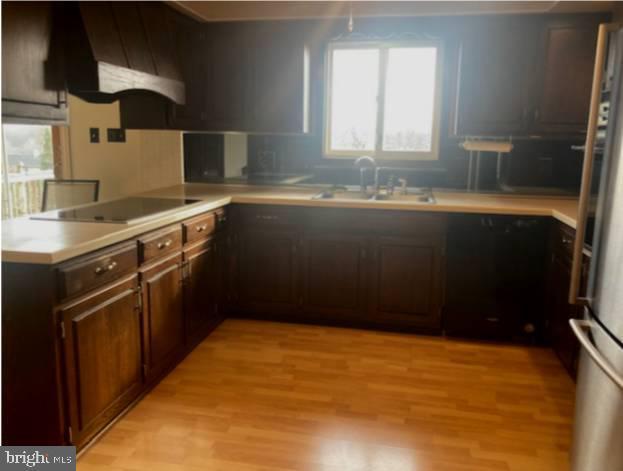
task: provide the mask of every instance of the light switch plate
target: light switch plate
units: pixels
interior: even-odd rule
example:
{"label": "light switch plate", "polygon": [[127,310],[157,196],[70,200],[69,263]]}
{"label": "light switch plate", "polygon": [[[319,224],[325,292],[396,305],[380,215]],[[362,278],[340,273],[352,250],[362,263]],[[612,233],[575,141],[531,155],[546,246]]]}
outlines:
{"label": "light switch plate", "polygon": [[108,128],[107,131],[107,138],[108,142],[124,142],[126,141],[125,130],[121,128]]}
{"label": "light switch plate", "polygon": [[90,143],[99,143],[100,141],[99,132],[99,128],[89,128],[89,139]]}

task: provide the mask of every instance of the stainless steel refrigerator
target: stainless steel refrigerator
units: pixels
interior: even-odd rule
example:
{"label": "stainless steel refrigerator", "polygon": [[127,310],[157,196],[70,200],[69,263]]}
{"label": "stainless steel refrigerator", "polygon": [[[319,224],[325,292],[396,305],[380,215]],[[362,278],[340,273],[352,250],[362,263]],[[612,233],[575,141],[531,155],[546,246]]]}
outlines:
{"label": "stainless steel refrigerator", "polygon": [[[573,471],[623,471],[623,30],[621,25],[600,25],[584,162],[570,295],[570,302],[584,305],[584,319],[571,319],[570,324],[581,345],[581,349],[577,386],[573,444],[571,458]],[[587,240],[592,240],[592,255],[588,286],[585,293],[579,293],[582,254]]]}

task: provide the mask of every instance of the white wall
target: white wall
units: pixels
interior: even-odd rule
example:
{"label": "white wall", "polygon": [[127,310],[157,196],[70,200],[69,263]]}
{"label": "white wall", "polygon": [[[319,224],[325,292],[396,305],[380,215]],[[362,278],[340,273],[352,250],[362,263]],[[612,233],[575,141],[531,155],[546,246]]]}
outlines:
{"label": "white wall", "polygon": [[[117,102],[110,104],[92,104],[70,95],[69,100],[70,115],[68,133],[68,144],[70,159],[69,169],[64,169],[65,178],[100,179],[100,199],[109,199],[158,188],[183,183],[183,156],[181,131],[126,131],[126,143],[109,143],[106,138],[107,128],[120,128],[119,107]],[[92,126],[100,129],[100,143],[89,143],[89,130]]]}

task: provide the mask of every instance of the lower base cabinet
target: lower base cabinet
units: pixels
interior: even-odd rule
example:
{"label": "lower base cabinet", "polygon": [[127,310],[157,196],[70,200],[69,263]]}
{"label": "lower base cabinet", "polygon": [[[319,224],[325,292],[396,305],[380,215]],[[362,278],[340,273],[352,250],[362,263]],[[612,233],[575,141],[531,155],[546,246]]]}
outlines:
{"label": "lower base cabinet", "polygon": [[238,310],[251,315],[278,315],[294,313],[299,307],[298,264],[297,254],[298,248],[298,237],[296,233],[287,231],[264,229],[266,230],[242,230],[238,237],[238,262],[235,291]]}
{"label": "lower base cabinet", "polygon": [[238,259],[237,296],[235,310],[239,315],[327,323],[376,326],[385,328],[439,332],[444,280],[443,252],[445,245],[445,215],[439,215],[348,209],[305,209],[289,214],[270,206],[244,209],[236,251]]}
{"label": "lower base cabinet", "polygon": [[570,305],[568,299],[571,276],[571,262],[555,252],[550,261],[546,307],[549,317],[549,336],[553,348],[565,368],[574,379],[577,374],[580,346],[569,325],[569,319],[581,317],[582,309],[577,306]]}
{"label": "lower base cabinet", "polygon": [[218,245],[215,239],[209,239],[184,251],[184,261],[186,273],[183,290],[184,304],[184,315],[186,322],[186,344],[194,345],[203,339],[207,333],[219,320],[219,294],[221,285],[221,269],[217,249]]}
{"label": "lower base cabinet", "polygon": [[144,342],[146,375],[149,382],[157,378],[180,357],[183,351],[185,342],[185,332],[183,307],[182,270],[182,254],[177,254],[154,265],[142,269],[140,274],[143,299]]}
{"label": "lower base cabinet", "polygon": [[79,447],[85,443],[107,423],[126,407],[141,392],[143,385],[141,338],[141,317],[137,276],[129,278],[62,309],[59,313],[62,324],[64,356],[70,427],[70,435],[67,439]]}
{"label": "lower base cabinet", "polygon": [[400,325],[438,330],[441,325],[440,311],[442,304],[443,269],[442,262],[445,236],[441,234],[433,238],[401,237],[381,237],[376,240],[374,248],[373,271],[371,282],[373,320],[377,323],[385,325]]}
{"label": "lower base cabinet", "polygon": [[[546,307],[548,326],[548,340],[562,364],[573,379],[577,377],[579,357],[581,347],[569,324],[570,319],[583,317],[583,307],[569,304],[569,295],[572,266],[572,250],[575,240],[575,230],[561,223],[555,223],[551,231],[550,248],[551,252],[546,289]],[[580,293],[586,292],[590,263],[590,257],[584,254],[580,287]]]}
{"label": "lower base cabinet", "polygon": [[301,240],[302,292],[301,302],[303,314],[327,318],[334,321],[347,320],[357,320],[365,317],[366,307],[366,281],[368,254],[367,240],[363,237],[339,234],[324,234],[306,233]]}

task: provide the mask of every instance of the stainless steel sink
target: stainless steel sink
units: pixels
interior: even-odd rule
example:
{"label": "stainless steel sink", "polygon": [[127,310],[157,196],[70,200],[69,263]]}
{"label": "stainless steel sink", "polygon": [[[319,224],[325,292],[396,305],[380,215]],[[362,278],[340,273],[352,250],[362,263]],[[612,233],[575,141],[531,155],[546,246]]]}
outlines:
{"label": "stainless steel sink", "polygon": [[418,204],[435,204],[436,201],[430,189],[412,189],[411,193],[403,194],[396,192],[389,194],[382,192],[378,194],[374,195],[369,194],[365,195],[359,190],[343,187],[325,189],[311,197],[315,200],[358,201],[394,201]]}
{"label": "stainless steel sink", "polygon": [[423,195],[421,194],[394,194],[384,198],[374,198],[379,200],[394,201],[406,202],[424,204],[435,204],[436,201],[432,193]]}
{"label": "stainless steel sink", "polygon": [[351,200],[349,201],[358,200],[363,201],[372,199],[372,195],[365,195],[360,191],[351,190],[333,189],[328,189],[320,192],[313,196],[312,195],[312,199],[317,200]]}

